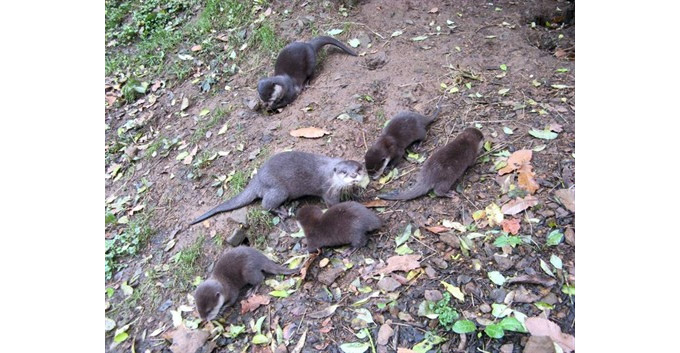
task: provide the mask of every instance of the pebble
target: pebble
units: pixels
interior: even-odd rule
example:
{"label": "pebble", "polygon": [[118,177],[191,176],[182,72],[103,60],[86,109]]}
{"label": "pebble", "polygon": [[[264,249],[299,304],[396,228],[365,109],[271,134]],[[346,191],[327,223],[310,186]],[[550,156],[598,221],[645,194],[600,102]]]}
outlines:
{"label": "pebble", "polygon": [[436,301],[434,302],[441,300],[443,297],[441,292],[437,290],[425,290],[424,295],[425,299],[431,301]]}
{"label": "pebble", "polygon": [[506,292],[503,288],[498,288],[491,291],[490,296],[496,303],[503,303],[504,300],[507,293]]}
{"label": "pebble", "polygon": [[490,305],[485,303],[481,305],[480,305],[479,309],[484,313],[488,313],[491,312],[492,309]]}

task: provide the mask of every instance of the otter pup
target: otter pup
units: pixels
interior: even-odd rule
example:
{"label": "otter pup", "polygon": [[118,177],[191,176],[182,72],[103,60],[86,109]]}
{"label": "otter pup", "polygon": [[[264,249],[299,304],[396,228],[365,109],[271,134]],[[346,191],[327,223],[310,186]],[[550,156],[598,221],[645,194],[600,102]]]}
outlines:
{"label": "otter pup", "polygon": [[286,201],[309,195],[322,197],[328,206],[332,206],[340,201],[342,191],[360,182],[366,175],[363,167],[359,162],[296,151],[290,151],[277,154],[266,161],[255,176],[241,193],[208,211],[190,223],[192,225],[200,222],[218,213],[233,210],[247,205],[258,198],[262,198],[262,207],[266,210],[271,211],[281,205]]}
{"label": "otter pup", "polygon": [[314,71],[317,59],[317,53],[322,46],[329,44],[334,45],[350,55],[357,56],[355,52],[336,39],[326,36],[320,36],[307,43],[303,42],[294,42],[283,48],[276,60],[274,76],[259,80],[257,89],[260,98],[268,110],[274,110],[292,103],[297,97],[303,88],[304,84],[310,79]]}
{"label": "otter pup", "polygon": [[349,244],[355,249],[364,246],[367,242],[367,238],[365,233],[378,229],[382,226],[382,222],[378,216],[367,208],[359,203],[351,201],[337,204],[329,208],[324,214],[319,206],[313,206],[307,205],[298,210],[297,215],[297,219],[304,231],[305,236],[307,240],[307,248],[309,252],[315,252],[324,247],[328,247],[339,246]]}
{"label": "otter pup", "polygon": [[388,124],[383,130],[380,137],[378,139],[365,154],[365,163],[367,171],[373,179],[377,179],[383,172],[390,163],[396,164],[399,158],[403,156],[407,147],[416,141],[423,140],[426,136],[427,126],[433,122],[437,117],[440,110],[438,105],[436,110],[430,118],[413,112],[401,112],[391,119]]}
{"label": "otter pup", "polygon": [[398,193],[393,192],[386,194],[378,195],[379,198],[390,200],[409,200],[425,194],[434,187],[434,191],[437,196],[450,196],[449,191],[456,180],[460,178],[468,167],[474,164],[483,142],[483,134],[478,129],[472,128],[467,128],[452,141],[434,153],[424,164],[418,176],[415,184],[408,190]]}
{"label": "otter pup", "polygon": [[244,246],[239,246],[222,254],[209,278],[198,286],[195,293],[195,298],[197,309],[201,318],[206,321],[213,320],[219,313],[223,305],[232,306],[238,298],[240,289],[249,284],[255,286],[261,283],[264,279],[264,272],[272,274],[291,274],[296,273],[298,269],[288,269],[278,265],[257,250]]}

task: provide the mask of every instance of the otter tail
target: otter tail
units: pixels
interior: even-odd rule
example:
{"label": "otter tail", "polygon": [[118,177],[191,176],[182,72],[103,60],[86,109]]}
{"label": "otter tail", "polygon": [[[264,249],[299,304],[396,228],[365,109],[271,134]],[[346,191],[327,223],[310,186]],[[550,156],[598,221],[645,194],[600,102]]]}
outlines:
{"label": "otter tail", "polygon": [[234,197],[217,206],[200,216],[189,224],[193,225],[211,217],[219,213],[233,210],[247,205],[254,201],[258,196],[256,191],[255,180],[252,180],[241,193]]}
{"label": "otter tail", "polygon": [[426,125],[430,125],[431,124],[437,119],[439,114],[441,110],[441,106],[437,105],[434,112],[430,115],[432,116],[425,117]]}
{"label": "otter tail", "polygon": [[321,36],[312,39],[309,43],[313,48],[315,52],[318,52],[320,48],[328,44],[333,45],[341,49],[348,54],[352,56],[357,56],[357,54],[351,49],[339,41],[334,38],[327,36]]}
{"label": "otter tail", "polygon": [[292,274],[299,272],[300,268],[293,269],[289,269],[280,265],[279,265],[267,258],[263,266],[263,270],[268,273],[273,274],[283,274],[287,275]]}
{"label": "otter tail", "polygon": [[397,193],[393,192],[385,194],[378,195],[379,198],[387,200],[410,200],[425,194],[431,189],[431,185],[425,181],[419,178],[416,183],[409,189],[405,191]]}

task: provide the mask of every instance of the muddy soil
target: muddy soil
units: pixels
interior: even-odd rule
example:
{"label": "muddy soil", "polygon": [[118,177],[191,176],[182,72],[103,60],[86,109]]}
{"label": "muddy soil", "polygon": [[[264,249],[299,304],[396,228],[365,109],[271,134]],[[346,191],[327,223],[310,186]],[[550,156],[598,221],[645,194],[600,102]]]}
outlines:
{"label": "muddy soil", "polygon": [[[492,303],[503,303],[529,317],[540,316],[557,323],[564,333],[575,334],[575,297],[563,293],[563,283],[575,284],[574,213],[558,201],[554,191],[575,186],[574,34],[573,3],[561,1],[499,1],[495,3],[459,1],[360,1],[342,14],[340,2],[274,2],[270,4],[277,34],[287,41],[312,39],[314,28],[321,34],[336,28],[343,29],[340,40],[360,39],[357,58],[332,49],[327,50],[313,80],[294,103],[271,115],[247,107],[256,96],[257,79],[273,72],[273,60],[255,68],[244,65],[236,75],[219,79],[214,90],[204,94],[193,78],[169,88],[163,87],[133,103],[106,109],[107,146],[118,138],[117,130],[132,119],[144,119],[139,131],[142,138],[107,161],[107,174],[113,164],[121,166],[121,177],[106,179],[106,199],[132,195],[131,208],[144,203],[153,233],[138,255],[121,259],[127,266],[114,274],[105,287],[115,289],[105,314],[121,326],[130,322],[130,338],[114,346],[113,331],[106,333],[106,350],[114,352],[133,351],[170,352],[173,314],[182,305],[193,306],[189,296],[196,286],[171,272],[177,254],[203,238],[191,278],[208,276],[216,257],[228,246],[226,239],[243,227],[227,212],[190,228],[187,223],[233,193],[229,186],[219,195],[215,177],[241,171],[249,179],[253,170],[275,153],[293,149],[360,161],[389,118],[406,109],[427,114],[438,101],[442,108],[439,118],[429,129],[427,139],[411,150],[426,158],[467,127],[478,126],[490,148],[453,188],[458,192],[452,199],[426,196],[407,202],[388,202],[386,207],[375,208],[385,226],[371,237],[367,246],[344,258],[340,251],[328,250],[320,257],[332,260],[322,268],[317,258],[300,287],[286,298],[271,297],[270,303],[241,316],[239,304],[226,310],[218,322],[228,331],[230,325],[245,325],[247,332],[233,339],[217,334],[213,323],[200,323],[198,329],[211,333],[201,352],[268,351],[279,344],[253,345],[250,323],[265,315],[264,326],[276,341],[276,326],[282,327],[288,351],[292,351],[306,331],[302,352],[324,351],[339,352],[342,343],[368,341],[357,338],[356,309],[366,308],[375,322],[366,325],[375,343],[381,326],[386,323],[396,332],[378,351],[393,352],[399,347],[412,349],[429,331],[447,339],[432,350],[474,352],[507,350],[521,353],[530,334],[506,331],[503,338],[493,339],[483,333],[483,323],[497,321],[489,310]],[[492,245],[501,227],[474,220],[472,215],[493,203],[502,206],[514,198],[498,181],[495,152],[506,150],[510,153],[524,149],[534,150],[531,162],[539,188],[534,194],[539,204],[506,219],[519,219],[520,234],[530,240],[515,247]],[[304,253],[304,239],[290,236],[298,229],[294,219],[263,226],[250,217],[261,209],[258,201],[247,207],[250,225],[247,242],[281,262]],[[468,333],[461,344],[461,335],[445,331],[436,320],[419,315],[418,310],[428,291],[446,292],[441,280],[459,287],[466,296],[463,302],[453,299],[452,305],[463,317],[475,322],[481,335]],[[420,259],[419,270],[388,275],[400,284],[396,289],[381,290],[374,272],[395,254],[395,240],[409,224],[420,231],[405,243]],[[397,167],[401,176],[384,184],[374,181],[354,199],[366,203],[385,190],[402,189],[413,183],[421,164],[404,158]],[[553,285],[525,284],[495,285],[486,273],[499,270],[506,278],[524,275],[546,277],[540,261],[548,263],[553,254],[562,259],[563,271],[552,267]],[[310,126],[322,128],[331,133],[317,140],[291,137],[290,130]],[[163,137],[183,141],[161,154],[145,156],[149,145]],[[226,117],[190,142],[211,115],[200,115],[205,110],[226,110]],[[458,222],[475,231],[434,233],[425,227],[441,226],[443,220]],[[143,295],[132,306],[120,287],[125,283],[144,293],[154,287],[154,297]],[[528,133],[559,125],[557,138],[545,141]],[[557,229],[566,236],[557,246],[546,246],[547,235]],[[330,319],[309,316],[335,303],[340,305]],[[293,211],[306,203],[321,204],[321,199],[307,198],[285,204]],[[202,153],[211,154],[224,153],[198,167],[192,165]],[[263,283],[256,291],[243,291],[243,296],[269,293],[273,289]],[[189,165],[175,157],[197,149]],[[107,239],[120,231],[122,224],[106,226]],[[461,245],[461,236],[472,233],[484,235]],[[197,320],[196,310],[181,312],[184,319]],[[379,293],[361,305],[351,305],[375,292]],[[552,309],[539,308],[534,302],[547,302]],[[139,187],[148,184],[148,190],[137,198]],[[180,108],[185,97],[190,105]]]}

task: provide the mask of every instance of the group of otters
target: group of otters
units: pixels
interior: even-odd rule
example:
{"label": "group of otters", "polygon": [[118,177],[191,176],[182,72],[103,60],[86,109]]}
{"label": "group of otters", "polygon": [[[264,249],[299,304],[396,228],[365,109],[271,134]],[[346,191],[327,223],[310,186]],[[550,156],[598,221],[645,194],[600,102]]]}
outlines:
{"label": "group of otters", "polygon": [[[242,208],[260,197],[263,209],[283,215],[284,210],[278,209],[284,202],[306,196],[320,196],[329,208],[324,213],[319,206],[305,205],[296,212],[296,218],[303,230],[309,252],[318,252],[321,248],[348,245],[354,250],[367,244],[366,233],[379,229],[383,224],[376,214],[358,202],[340,202],[341,194],[359,183],[368,175],[374,179],[378,178],[389,164],[395,164],[402,158],[408,145],[426,138],[426,127],[435,120],[439,112],[439,106],[430,117],[411,112],[403,112],[394,116],[365,155],[365,168],[360,162],[297,151],[278,153],[267,160],[242,192],[194,220],[191,225],[198,223],[218,213]],[[222,253],[210,277],[199,285],[195,293],[195,301],[200,317],[207,321],[215,319],[223,307],[235,304],[242,288],[248,284],[256,286],[264,280],[264,273],[277,274],[291,274],[300,270],[283,268],[252,247],[240,246]],[[377,197],[388,200],[410,200],[425,194],[432,189],[437,196],[451,196],[450,190],[456,180],[474,163],[483,143],[483,134],[476,128],[467,128],[452,141],[432,154],[423,165],[413,186],[406,191],[383,194]],[[294,42],[283,48],[276,61],[274,76],[259,81],[257,90],[262,103],[268,110],[275,110],[294,101],[314,72],[318,50],[326,44],[334,45],[350,55],[357,56],[355,52],[334,38],[322,36],[307,42]]]}

